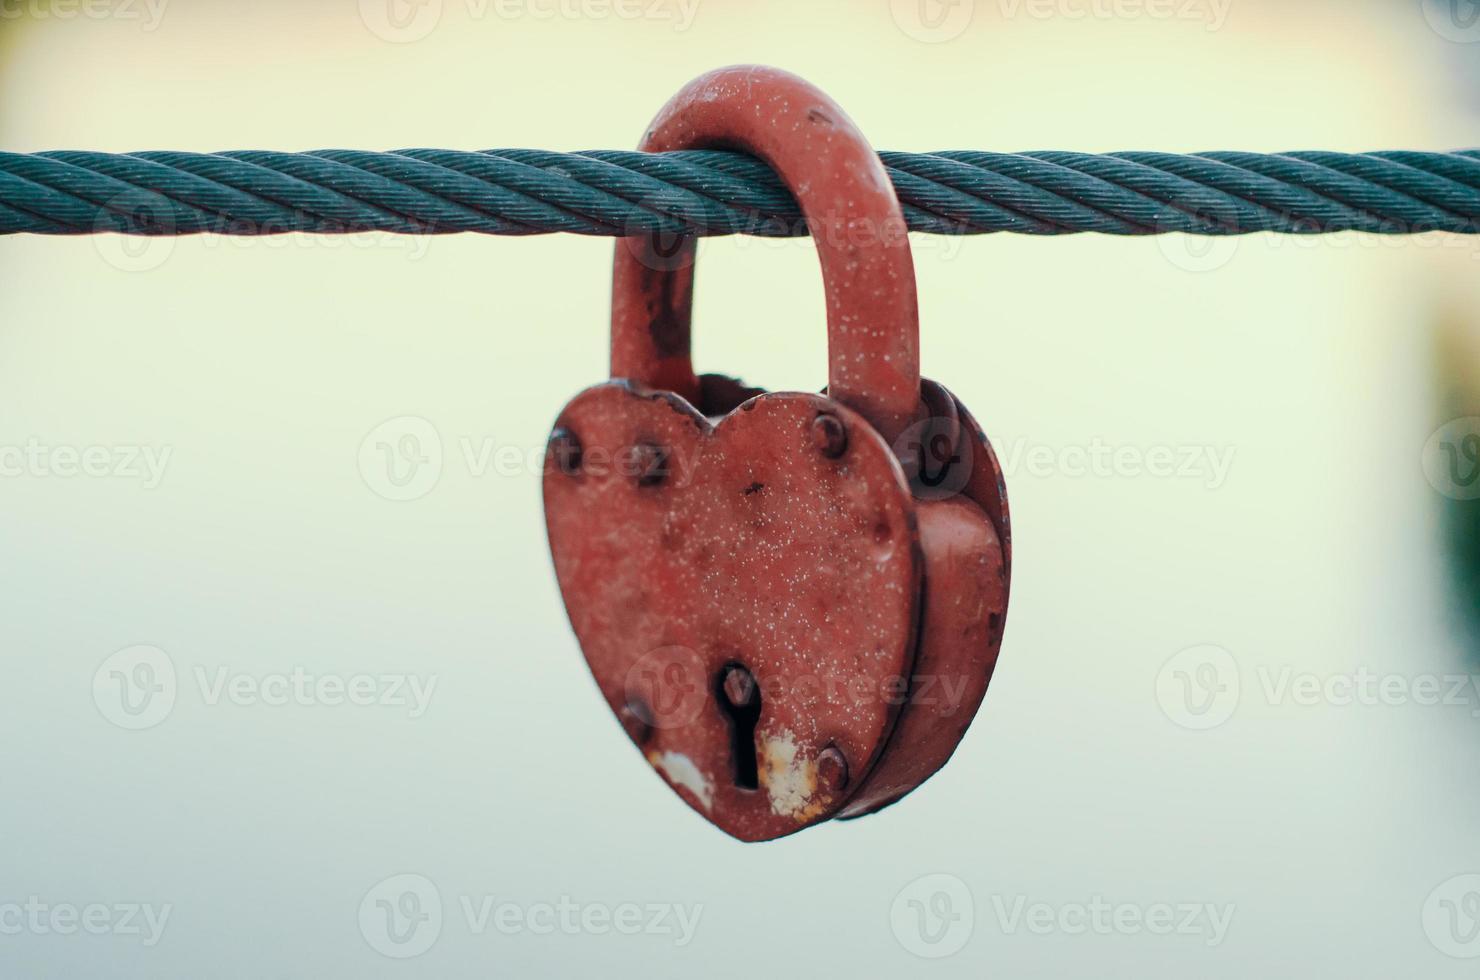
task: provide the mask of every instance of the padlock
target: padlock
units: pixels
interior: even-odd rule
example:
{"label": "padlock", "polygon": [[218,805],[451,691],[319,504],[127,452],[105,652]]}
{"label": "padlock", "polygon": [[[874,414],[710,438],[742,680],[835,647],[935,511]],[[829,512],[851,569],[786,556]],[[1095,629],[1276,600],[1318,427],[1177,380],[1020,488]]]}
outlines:
{"label": "padlock", "polygon": [[642,143],[645,151],[718,148],[746,151],[768,162],[797,198],[820,257],[827,300],[829,371],[825,393],[764,392],[719,375],[695,376],[689,355],[694,239],[668,249],[653,235],[619,241],[614,269],[611,380],[581,392],[561,411],[547,450],[543,498],[554,566],[571,624],[602,695],[646,760],[692,808],[735,838],[752,842],[779,837],[827,820],[868,815],[898,800],[944,765],[984,698],[1002,639],[1009,588],[1011,548],[1004,478],[987,438],[954,395],[919,375],[917,307],[913,266],[900,206],[878,156],[840,108],[806,81],[776,69],[741,66],[709,73],[686,86],[658,115]]}

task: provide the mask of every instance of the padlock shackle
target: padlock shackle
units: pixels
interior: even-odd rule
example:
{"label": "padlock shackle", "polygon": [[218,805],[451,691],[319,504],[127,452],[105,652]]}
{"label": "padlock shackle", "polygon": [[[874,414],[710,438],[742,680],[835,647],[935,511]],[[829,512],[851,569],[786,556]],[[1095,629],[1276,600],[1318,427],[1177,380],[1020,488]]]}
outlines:
{"label": "padlock shackle", "polygon": [[[920,389],[916,285],[905,222],[891,183],[875,151],[847,115],[824,93],[795,75],[769,67],[737,66],[709,72],[685,86],[654,119],[640,148],[650,153],[703,148],[741,150],[767,161],[797,198],[817,248],[826,290],[829,348],[828,395],[858,412],[891,441],[918,416]],[[676,392],[698,405],[699,383],[692,368],[690,333],[695,246],[691,237],[666,250],[651,234],[618,241],[614,269],[611,376]]]}

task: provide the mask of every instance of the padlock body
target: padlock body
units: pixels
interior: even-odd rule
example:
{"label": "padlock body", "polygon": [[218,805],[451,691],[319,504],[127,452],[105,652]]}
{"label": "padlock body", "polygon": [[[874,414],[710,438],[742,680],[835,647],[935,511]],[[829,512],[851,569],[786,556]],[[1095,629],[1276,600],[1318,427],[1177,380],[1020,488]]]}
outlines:
{"label": "padlock body", "polygon": [[[859,815],[898,799],[945,762],[979,704],[1000,642],[1007,583],[1006,533],[964,492],[945,500],[917,501],[893,450],[863,418],[824,396],[790,393],[755,395],[718,418],[676,396],[615,381],[586,390],[561,412],[545,471],[545,500],[552,555],[570,619],[603,697],[648,762],[689,805],[729,834],[746,841],[779,837],[838,815]],[[754,681],[755,695],[739,711],[725,678],[739,668]],[[974,454],[972,480],[996,467],[988,449]],[[990,481],[996,501],[1001,473]]]}
{"label": "padlock body", "polygon": [[928,458],[940,451],[924,445],[926,473],[912,473],[911,485],[917,497],[917,524],[924,566],[922,614],[910,693],[881,759],[838,815],[846,819],[866,815],[896,802],[940,769],[950,758],[977,713],[992,678],[1005,629],[1011,574],[1011,531],[1004,476],[991,444],[967,409],[944,387],[925,379],[926,402],[933,407],[931,419],[917,428],[928,436],[950,430],[955,436],[948,461]]}

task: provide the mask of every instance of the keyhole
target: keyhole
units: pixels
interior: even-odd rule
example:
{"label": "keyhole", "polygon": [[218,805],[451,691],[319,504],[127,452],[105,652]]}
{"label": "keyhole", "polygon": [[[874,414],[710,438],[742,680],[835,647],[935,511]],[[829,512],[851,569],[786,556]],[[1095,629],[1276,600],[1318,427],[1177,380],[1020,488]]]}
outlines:
{"label": "keyhole", "polygon": [[758,788],[758,764],[755,743],[755,730],[761,714],[761,698],[758,686],[749,670],[740,663],[731,663],[721,670],[716,681],[718,703],[729,724],[731,739],[731,753],[735,784],[739,789],[754,790]]}

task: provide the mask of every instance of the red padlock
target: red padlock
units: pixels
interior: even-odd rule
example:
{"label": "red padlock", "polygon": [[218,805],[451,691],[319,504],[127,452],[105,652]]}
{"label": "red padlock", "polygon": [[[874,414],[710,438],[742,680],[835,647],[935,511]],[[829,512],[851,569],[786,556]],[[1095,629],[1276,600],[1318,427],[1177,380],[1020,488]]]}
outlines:
{"label": "red padlock", "polygon": [[834,817],[859,817],[895,802],[940,768],[953,752],[985,694],[1002,638],[1010,574],[1009,519],[1002,473],[988,441],[964,407],[943,387],[919,377],[915,280],[905,225],[890,182],[875,152],[837,105],[803,80],[773,68],[735,66],[690,82],[657,116],[641,147],[648,151],[725,147],[766,159],[796,196],[817,246],[826,288],[830,369],[826,394],[766,393],[716,375],[695,376],[690,357],[693,239],[665,252],[653,238],[628,238],[617,245],[613,295],[612,380],[581,392],[560,413],[547,456],[544,496],[554,566],[574,630],[601,692],[645,757],[686,802],[725,832],[749,842],[779,837]]}

